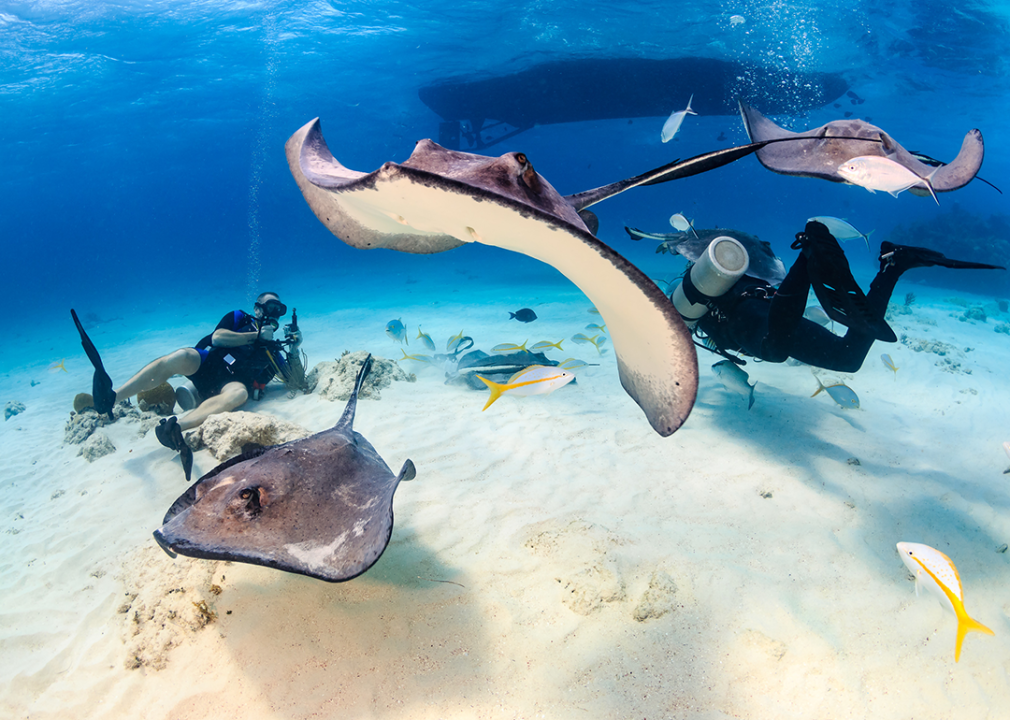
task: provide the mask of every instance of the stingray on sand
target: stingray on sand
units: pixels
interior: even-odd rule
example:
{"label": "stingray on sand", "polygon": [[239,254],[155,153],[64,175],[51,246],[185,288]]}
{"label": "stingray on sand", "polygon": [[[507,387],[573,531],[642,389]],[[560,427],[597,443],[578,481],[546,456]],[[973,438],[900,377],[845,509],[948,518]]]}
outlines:
{"label": "stingray on sand", "polygon": [[378,560],[390,540],[393,524],[392,500],[399,483],[415,476],[414,464],[408,459],[395,477],[367,439],[353,430],[357,396],[373,362],[369,354],[359,371],[354,389],[338,423],[328,431],[273,447],[253,449],[218,466],[191,486],[170,508],[154,537],[167,553],[207,559],[224,560],[256,564],[333,582],[348,580],[366,571]]}
{"label": "stingray on sand", "polygon": [[785,278],[786,270],[782,260],[775,255],[769,243],[745,232],[722,228],[694,230],[693,234],[688,232],[668,233],[648,233],[634,228],[624,227],[632,240],[648,239],[658,241],[668,252],[681,255],[690,262],[696,262],[716,237],[728,236],[740,242],[748,252],[749,266],[746,274],[764,280],[770,284],[777,285]]}
{"label": "stingray on sand", "polygon": [[683,424],[695,401],[698,382],[697,357],[690,333],[662,291],[635,266],[593,235],[597,225],[589,206],[633,187],[660,183],[705,172],[751,154],[767,143],[757,143],[708,153],[599,188],[563,197],[538,173],[523,153],[511,152],[496,158],[449,150],[429,140],[419,141],[409,159],[402,163],[387,162],[371,174],[347,169],[333,157],[323,138],[317,118],[294,133],[285,145],[290,170],[310,207],[332,233],[356,249],[386,248],[412,253],[435,253],[476,242],[519,252],[552,265],[577,285],[598,308],[612,336],[622,386],[644,411],[652,427],[661,435],[670,435]]}

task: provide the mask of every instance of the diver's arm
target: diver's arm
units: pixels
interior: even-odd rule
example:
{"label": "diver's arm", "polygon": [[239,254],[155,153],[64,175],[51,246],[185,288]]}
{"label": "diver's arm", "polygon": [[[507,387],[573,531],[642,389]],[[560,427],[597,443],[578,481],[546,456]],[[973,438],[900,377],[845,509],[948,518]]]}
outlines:
{"label": "diver's arm", "polygon": [[237,332],[225,329],[216,329],[212,336],[212,346],[217,347],[237,347],[254,344],[257,339],[258,332]]}

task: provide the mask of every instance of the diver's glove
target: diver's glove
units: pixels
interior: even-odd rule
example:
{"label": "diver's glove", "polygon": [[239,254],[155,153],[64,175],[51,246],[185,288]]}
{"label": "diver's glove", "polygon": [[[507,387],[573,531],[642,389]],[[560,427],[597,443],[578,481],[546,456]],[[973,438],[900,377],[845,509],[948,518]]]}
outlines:
{"label": "diver's glove", "polygon": [[286,326],[285,331],[285,338],[290,347],[295,348],[301,345],[303,338],[300,330],[290,331],[290,326]]}
{"label": "diver's glove", "polygon": [[265,322],[261,327],[259,332],[258,341],[262,343],[265,342],[271,342],[273,339],[275,328],[272,324]]}

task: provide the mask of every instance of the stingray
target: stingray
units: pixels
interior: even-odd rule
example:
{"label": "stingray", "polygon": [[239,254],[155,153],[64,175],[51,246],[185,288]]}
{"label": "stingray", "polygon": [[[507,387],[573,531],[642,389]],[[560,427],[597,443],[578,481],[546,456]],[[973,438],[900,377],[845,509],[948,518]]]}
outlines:
{"label": "stingray", "polygon": [[[921,161],[879,127],[858,119],[832,121],[820,127],[800,133],[795,133],[781,127],[741,101],[740,110],[748,135],[753,142],[790,138],[807,140],[802,142],[768,145],[756,151],[757,158],[768,169],[781,174],[818,178],[836,182],[847,182],[837,173],[837,168],[846,161],[858,156],[881,156],[898,163],[922,178],[928,177],[935,167]],[[980,130],[972,129],[965,135],[960,152],[952,162],[938,168],[930,181],[935,192],[946,192],[958,189],[969,183],[977,174],[983,161],[984,145]],[[919,195],[929,195],[928,189],[916,187],[909,191]],[[863,143],[841,138],[864,138]]]}
{"label": "stingray", "polygon": [[369,174],[348,169],[335,159],[324,141],[317,117],[295,132],[285,144],[289,167],[310,208],[332,233],[348,245],[364,249],[385,248],[411,253],[435,253],[476,242],[518,252],[552,265],[582,290],[596,306],[608,327],[614,346],[621,383],[659,434],[669,436],[684,423],[695,401],[698,383],[697,355],[689,331],[661,289],[630,262],[593,235],[598,223],[588,207],[631,188],[661,183],[705,172],[745,157],[775,140],[720,150],[673,163],[606,186],[563,197],[535,170],[526,155],[515,151],[495,158],[449,150],[427,139],[419,141],[409,159],[401,163],[388,162]]}
{"label": "stingray", "polygon": [[660,242],[666,251],[681,255],[690,262],[696,262],[715,238],[725,236],[738,240],[748,252],[749,266],[746,274],[763,280],[773,285],[781,283],[787,273],[782,260],[775,255],[769,243],[745,232],[722,228],[695,230],[696,235],[687,232],[669,233],[647,233],[634,228],[624,227],[632,240],[650,239]]}
{"label": "stingray", "polygon": [[339,421],[333,428],[302,439],[267,448],[255,448],[221,464],[194,483],[168,510],[161,528],[153,533],[156,540],[171,557],[181,554],[191,557],[256,564],[332,582],[349,580],[365,572],[379,559],[389,542],[393,525],[392,499],[400,482],[415,478],[414,464],[408,459],[395,477],[370,443],[353,429],[357,396],[373,362],[369,354],[359,371],[354,389]]}

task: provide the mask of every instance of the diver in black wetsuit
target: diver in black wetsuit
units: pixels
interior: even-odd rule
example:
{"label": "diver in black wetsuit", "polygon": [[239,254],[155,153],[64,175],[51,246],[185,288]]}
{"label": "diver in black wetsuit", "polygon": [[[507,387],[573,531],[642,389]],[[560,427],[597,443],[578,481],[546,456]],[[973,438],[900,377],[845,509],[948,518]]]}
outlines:
{"label": "diver in black wetsuit", "polygon": [[[960,269],[1006,269],[1000,266],[948,259],[940,253],[923,248],[882,243],[879,257],[880,269],[865,296],[853,278],[841,247],[823,224],[810,221],[791,247],[802,250],[778,289],[763,280],[743,275],[723,294],[713,297],[698,290],[692,279],[694,267],[686,275],[680,291],[695,307],[704,306],[709,310],[697,320],[695,328],[706,336],[707,344],[721,353],[739,352],[764,361],[780,363],[791,357],[804,363],[839,372],[855,372],[860,368],[874,340],[895,342],[897,338],[884,319],[888,303],[898,280],[905,271],[920,267],[939,266]],[[844,336],[839,336],[803,316],[811,286],[828,316],[849,328]],[[670,297],[677,304],[677,291]]]}
{"label": "diver in black wetsuit", "polygon": [[[188,388],[180,388],[177,398],[186,413],[180,417],[173,416],[163,420],[155,429],[158,440],[165,446],[180,453],[188,481],[192,464],[192,453],[182,437],[182,431],[196,427],[213,414],[236,410],[252,395],[256,396],[276,374],[287,372],[287,362],[273,336],[287,310],[276,293],[264,292],[256,299],[253,315],[238,309],[226,314],[213,331],[193,347],[182,348],[152,361],[117,390],[113,390],[112,381],[102,365],[101,358],[74,314],[84,347],[95,368],[93,387],[95,409],[101,414],[110,413],[115,403],[156,387],[173,376],[184,375],[191,381],[197,392],[196,398]],[[301,335],[293,321],[287,342],[296,348],[301,341]]]}

